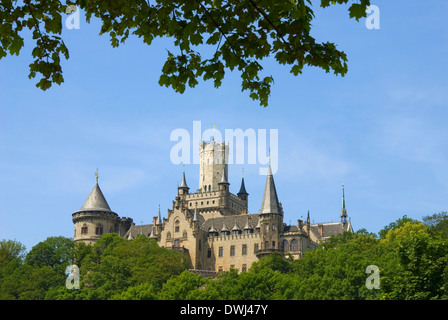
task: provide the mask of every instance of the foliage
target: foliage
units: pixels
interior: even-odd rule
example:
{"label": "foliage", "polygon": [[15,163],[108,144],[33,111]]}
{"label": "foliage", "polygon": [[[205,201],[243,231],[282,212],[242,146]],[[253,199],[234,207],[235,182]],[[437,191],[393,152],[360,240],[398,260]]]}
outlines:
{"label": "foliage", "polygon": [[[215,278],[204,278],[187,270],[190,262],[185,255],[158,246],[157,242],[142,235],[133,240],[126,240],[115,234],[106,234],[93,246],[83,245],[62,237],[51,237],[38,244],[25,256],[23,245],[14,241],[1,241],[0,247],[0,299],[98,300],[103,299],[126,300],[201,300],[273,300],[278,299],[323,300],[412,299],[448,299],[448,239],[444,234],[445,214],[426,218],[424,223],[404,217],[384,227],[379,236],[363,230],[353,233],[347,232],[329,239],[315,250],[306,252],[300,259],[296,260],[277,254],[272,254],[254,263],[248,271],[240,272],[235,269],[221,273]],[[74,260],[80,268],[80,290],[70,290],[66,288],[63,267]],[[379,267],[379,289],[369,289],[366,285],[369,275],[367,267],[373,265]]]}
{"label": "foliage", "polygon": [[[279,65],[288,65],[295,76],[302,73],[304,66],[314,66],[343,77],[347,72],[347,58],[345,53],[337,49],[335,44],[330,42],[319,43],[311,34],[312,21],[314,17],[311,0],[244,0],[207,0],[185,1],[175,0],[139,1],[102,1],[84,0],[80,1],[28,0],[21,2],[6,0],[0,5],[0,59],[8,55],[18,55],[25,44],[23,35],[27,29],[31,31],[34,47],[32,54],[34,60],[30,65],[29,79],[39,74],[43,77],[35,85],[43,90],[50,88],[53,83],[60,84],[64,81],[61,65],[61,58],[69,59],[69,52],[62,38],[63,15],[72,11],[70,5],[78,5],[85,13],[87,23],[95,16],[102,24],[99,35],[108,34],[113,48],[123,44],[130,35],[137,37],[150,46],[156,38],[166,37],[172,39],[177,52],[167,51],[167,57],[158,83],[183,94],[186,86],[195,87],[200,79],[213,81],[216,88],[220,86],[227,70],[239,70],[241,77],[241,88],[248,91],[251,98],[259,101],[261,105],[267,106],[273,79],[271,75],[261,76],[263,58],[273,57]],[[366,15],[366,9],[370,4],[370,0],[321,0],[320,7],[349,3],[349,17],[358,20]]]}

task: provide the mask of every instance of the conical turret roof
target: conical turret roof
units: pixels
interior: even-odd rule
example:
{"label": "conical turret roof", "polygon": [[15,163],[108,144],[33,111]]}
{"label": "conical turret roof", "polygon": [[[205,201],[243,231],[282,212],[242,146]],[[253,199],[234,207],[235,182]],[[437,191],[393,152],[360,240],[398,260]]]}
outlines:
{"label": "conical turret roof", "polygon": [[189,189],[188,184],[187,186],[185,175],[185,171],[183,171],[182,179],[181,183],[182,184],[178,187],[181,188]]}
{"label": "conical turret roof", "polygon": [[248,195],[247,191],[246,190],[244,181],[244,177],[243,176],[240,189],[238,193],[236,194],[239,195]]}
{"label": "conical turret roof", "polygon": [[111,210],[97,182],[88,197],[79,211],[107,211],[111,212]]}
{"label": "conical turret roof", "polygon": [[271,167],[269,166],[263,198],[261,207],[260,214],[274,213],[275,214],[281,214],[281,210],[280,208],[278,199],[275,185],[271,169]]}

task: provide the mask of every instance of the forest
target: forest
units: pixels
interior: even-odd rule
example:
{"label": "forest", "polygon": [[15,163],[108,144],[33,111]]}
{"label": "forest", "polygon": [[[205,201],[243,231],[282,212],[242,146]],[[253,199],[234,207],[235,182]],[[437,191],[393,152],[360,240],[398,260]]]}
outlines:
{"label": "forest", "polygon": [[[189,271],[189,258],[182,253],[159,247],[156,241],[142,235],[132,240],[123,239],[116,234],[105,234],[92,246],[63,237],[49,237],[28,250],[19,242],[14,240],[0,240],[0,300],[313,300],[429,300],[448,299],[448,214],[443,212],[423,217],[420,221],[404,216],[384,227],[378,234],[370,233],[363,229],[351,234],[347,232],[319,245],[316,250],[306,252],[301,259],[295,260],[282,254],[272,254],[255,262],[245,273],[234,269],[221,273],[215,278],[202,277]],[[77,265],[79,272],[79,289],[66,287],[67,274],[66,269],[68,265]],[[368,285],[373,273],[365,271],[368,266],[376,266],[378,273],[376,286]]]}

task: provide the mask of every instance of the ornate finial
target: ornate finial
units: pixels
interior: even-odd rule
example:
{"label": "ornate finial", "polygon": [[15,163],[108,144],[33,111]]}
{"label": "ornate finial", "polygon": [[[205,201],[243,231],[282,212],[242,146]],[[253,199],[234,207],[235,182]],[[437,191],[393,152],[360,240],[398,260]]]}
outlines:
{"label": "ornate finial", "polygon": [[95,172],[96,182],[97,184],[98,182],[99,175],[98,172],[98,167]]}
{"label": "ornate finial", "polygon": [[242,177],[244,180],[244,166],[243,164],[242,171]]}

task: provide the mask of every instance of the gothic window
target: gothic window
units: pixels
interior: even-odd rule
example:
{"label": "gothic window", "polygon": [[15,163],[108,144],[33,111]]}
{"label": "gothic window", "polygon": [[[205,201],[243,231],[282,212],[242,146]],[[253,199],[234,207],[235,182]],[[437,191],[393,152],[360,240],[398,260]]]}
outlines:
{"label": "gothic window", "polygon": [[275,231],[275,224],[272,225],[272,230]]}
{"label": "gothic window", "polygon": [[294,238],[291,242],[291,251],[298,251],[298,241],[295,239]]}
{"label": "gothic window", "polygon": [[257,253],[259,250],[259,244],[254,244],[254,253]]}
{"label": "gothic window", "polygon": [[219,257],[223,257],[223,247],[219,247]]}
{"label": "gothic window", "polygon": [[269,248],[269,242],[267,241],[265,241],[265,248],[263,249],[268,250]]}
{"label": "gothic window", "polygon": [[179,226],[175,226],[175,232],[179,232]]}
{"label": "gothic window", "polygon": [[272,241],[272,249],[275,249],[275,241]]}
{"label": "gothic window", "polygon": [[242,246],[242,255],[246,255],[247,253],[247,246],[248,245],[244,244]]}
{"label": "gothic window", "polygon": [[285,239],[282,243],[283,250],[286,251],[290,251],[290,248],[288,240]]}
{"label": "gothic window", "polygon": [[83,224],[82,228],[81,229],[81,234],[83,235],[88,233],[88,228],[86,224]]}
{"label": "gothic window", "polygon": [[231,246],[230,251],[230,256],[235,256],[235,246]]}
{"label": "gothic window", "polygon": [[212,255],[212,251],[210,247],[207,252],[207,258],[211,258]]}
{"label": "gothic window", "polygon": [[95,230],[95,234],[98,235],[102,235],[103,233],[103,226],[101,225],[97,225],[99,226],[96,226]]}

